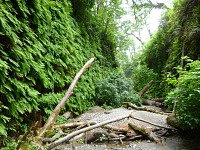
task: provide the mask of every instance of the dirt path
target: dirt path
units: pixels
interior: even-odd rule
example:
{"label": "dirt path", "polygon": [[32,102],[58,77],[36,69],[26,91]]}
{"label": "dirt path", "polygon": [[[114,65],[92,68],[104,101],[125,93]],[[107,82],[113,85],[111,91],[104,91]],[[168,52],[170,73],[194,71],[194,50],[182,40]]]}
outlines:
{"label": "dirt path", "polygon": [[[94,144],[81,144],[71,145],[69,144],[60,146],[55,149],[60,150],[72,150],[70,149],[79,150],[130,150],[134,149],[135,150],[189,150],[193,150],[200,149],[200,136],[195,137],[192,135],[174,135],[166,137],[162,137],[162,142],[161,144],[157,144],[148,140],[144,140],[124,142],[122,144],[118,142],[114,142]],[[124,116],[129,114],[132,113],[135,117],[157,124],[167,127],[169,127],[169,126],[166,121],[166,115],[157,114],[145,111],[143,111],[129,110],[124,108],[120,108],[109,110],[105,110],[102,108],[98,107],[94,107],[94,108],[87,112],[81,115],[77,118],[74,120],[85,121],[93,121],[100,122],[112,119],[112,118],[116,118],[120,116]],[[145,124],[145,123],[129,118],[130,119],[125,119],[117,122],[111,123],[111,125],[115,126],[127,124],[130,122],[136,124]],[[148,124],[147,124],[145,125],[152,126]]]}

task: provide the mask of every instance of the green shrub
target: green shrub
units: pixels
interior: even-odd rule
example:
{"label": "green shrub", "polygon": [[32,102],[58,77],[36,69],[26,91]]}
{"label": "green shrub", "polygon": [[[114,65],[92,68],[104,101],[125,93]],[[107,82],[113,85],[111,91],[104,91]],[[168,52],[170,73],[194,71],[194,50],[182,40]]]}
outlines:
{"label": "green shrub", "polygon": [[123,74],[117,73],[111,73],[107,78],[99,80],[96,84],[96,98],[95,100],[98,105],[105,105],[114,107],[118,107],[121,106],[122,102],[127,101],[131,102],[138,105],[141,105],[139,97],[136,95],[131,80],[126,78]]}
{"label": "green shrub", "polygon": [[181,75],[178,79],[176,88],[175,88],[168,94],[166,102],[167,105],[171,106],[176,102],[177,104],[175,110],[177,117],[183,124],[185,129],[191,129],[198,128],[200,124],[200,115],[199,111],[200,105],[200,62],[198,59],[197,61],[193,61],[193,62],[188,64],[185,68],[190,69],[187,71],[186,69],[180,70],[181,69],[178,70]]}

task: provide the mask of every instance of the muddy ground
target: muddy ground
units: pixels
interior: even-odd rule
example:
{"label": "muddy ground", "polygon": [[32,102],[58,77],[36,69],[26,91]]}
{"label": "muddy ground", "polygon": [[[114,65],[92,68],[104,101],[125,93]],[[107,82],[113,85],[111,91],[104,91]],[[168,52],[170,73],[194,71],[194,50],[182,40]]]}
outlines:
{"label": "muddy ground", "polygon": [[[162,143],[158,144],[147,139],[132,141],[123,141],[123,144],[117,141],[104,142],[100,143],[84,144],[69,144],[61,145],[55,148],[55,150],[133,150],[131,149],[138,150],[196,150],[200,149],[200,136],[199,134],[191,133],[187,133],[173,132],[171,135],[159,137],[161,138],[161,142]],[[143,111],[129,110],[125,108],[119,108],[110,110],[106,110],[100,107],[96,106],[97,107],[94,107],[89,111],[85,113],[74,119],[72,120],[75,121],[93,121],[100,122],[127,115],[131,113],[136,117],[147,121],[167,127],[171,127],[166,122],[167,115],[156,114],[151,112]],[[149,126],[151,126],[151,125],[129,118],[130,119],[126,119],[116,122],[112,123],[109,125],[117,126],[127,124],[130,122],[136,124],[145,124]],[[158,109],[160,108],[156,108],[154,109]]]}

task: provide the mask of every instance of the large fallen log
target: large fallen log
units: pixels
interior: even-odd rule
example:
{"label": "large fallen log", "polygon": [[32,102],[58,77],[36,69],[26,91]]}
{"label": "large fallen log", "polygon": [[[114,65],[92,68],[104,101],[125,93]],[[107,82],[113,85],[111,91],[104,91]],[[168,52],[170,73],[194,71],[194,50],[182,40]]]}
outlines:
{"label": "large fallen log", "polygon": [[68,141],[75,136],[80,134],[91,130],[99,127],[103,126],[112,122],[118,121],[129,117],[129,115],[125,115],[127,116],[124,116],[117,118],[105,121],[91,126],[81,129],[71,133],[64,137],[59,139],[60,140],[58,140],[54,142],[49,145],[48,145],[47,149],[50,150],[55,147],[63,143],[63,142],[67,142]]}
{"label": "large fallen log", "polygon": [[141,126],[138,126],[137,124],[137,126],[131,123],[129,123],[129,126],[133,128],[135,130],[141,133],[147,137],[151,140],[156,142],[157,143],[161,143],[161,140],[157,137],[156,136],[151,130],[150,128],[145,128]]}
{"label": "large fallen log", "polygon": [[126,133],[127,133],[128,129],[123,128],[119,127],[115,127],[110,125],[106,125],[102,127],[110,130],[115,131]]}
{"label": "large fallen log", "polygon": [[[114,141],[116,140],[121,141],[121,140],[126,138],[125,134],[126,135],[128,131],[129,130],[124,128],[118,127],[117,127],[110,125],[105,125],[101,127],[109,130],[100,129],[94,130],[93,130],[83,133],[80,134],[71,139],[70,138],[70,142],[73,142],[79,140],[77,141],[82,140],[86,142],[84,143],[89,143],[99,141]],[[123,136],[123,137],[120,136],[124,135]]]}
{"label": "large fallen log", "polygon": [[90,59],[82,68],[76,75],[74,78],[74,79],[68,89],[66,93],[62,99],[55,108],[52,113],[49,117],[47,121],[41,130],[39,134],[40,137],[42,137],[48,129],[50,129],[53,124],[55,121],[55,120],[59,114],[61,110],[65,105],[65,103],[69,98],[73,92],[73,90],[78,80],[85,70],[90,67],[91,63],[94,61],[94,57]]}

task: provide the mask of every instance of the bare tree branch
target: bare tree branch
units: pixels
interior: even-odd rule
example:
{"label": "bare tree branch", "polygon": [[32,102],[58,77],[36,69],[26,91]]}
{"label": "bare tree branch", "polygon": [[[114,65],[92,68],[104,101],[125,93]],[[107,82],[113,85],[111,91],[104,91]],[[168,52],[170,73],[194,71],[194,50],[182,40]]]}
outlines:
{"label": "bare tree branch", "polygon": [[46,131],[46,130],[50,129],[53,124],[54,123],[56,118],[59,114],[62,108],[64,107],[65,103],[71,95],[73,92],[73,90],[78,80],[83,73],[85,70],[86,72],[86,69],[90,67],[91,63],[94,61],[94,57],[92,57],[82,68],[76,75],[74,79],[71,84],[66,93],[62,99],[55,108],[51,115],[49,117],[47,121],[43,127],[40,133],[39,132],[39,136],[41,136],[42,137]]}

